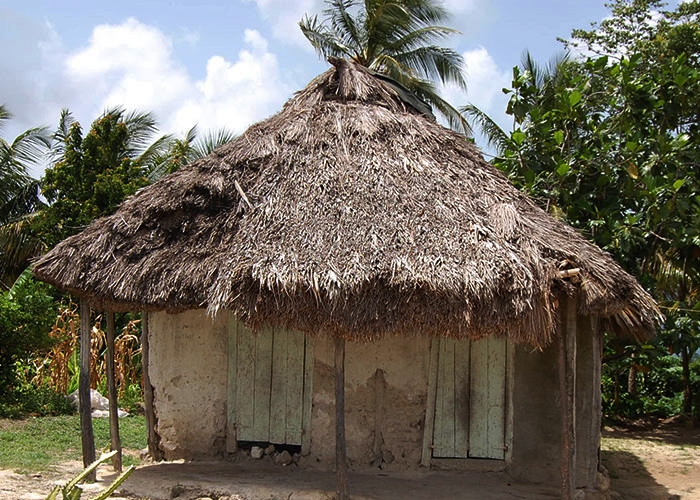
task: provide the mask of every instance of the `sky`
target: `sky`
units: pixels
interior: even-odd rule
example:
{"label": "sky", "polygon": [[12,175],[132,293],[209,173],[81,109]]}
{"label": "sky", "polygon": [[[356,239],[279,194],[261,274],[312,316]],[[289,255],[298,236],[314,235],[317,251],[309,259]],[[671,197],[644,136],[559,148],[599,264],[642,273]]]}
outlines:
{"label": "sky", "polygon": [[[154,112],[162,132],[181,136],[196,123],[200,133],[223,127],[240,134],[250,125],[275,113],[292,94],[330,66],[316,54],[296,24],[305,15],[323,14],[324,0],[200,0],[196,2],[169,0],[20,0],[0,0],[0,100],[14,116],[0,131],[1,136],[10,140],[27,128],[43,125],[55,129],[62,108],[68,108],[85,128],[107,108],[121,106],[128,110]],[[586,28],[608,15],[604,0],[443,0],[452,17],[449,26],[461,31],[444,43],[465,56],[468,93],[446,88],[443,95],[454,105],[476,104],[507,128],[509,121],[504,112],[507,100],[501,89],[510,85],[513,68],[527,49],[537,61],[546,62],[564,49],[556,37],[569,38],[572,28]]]}

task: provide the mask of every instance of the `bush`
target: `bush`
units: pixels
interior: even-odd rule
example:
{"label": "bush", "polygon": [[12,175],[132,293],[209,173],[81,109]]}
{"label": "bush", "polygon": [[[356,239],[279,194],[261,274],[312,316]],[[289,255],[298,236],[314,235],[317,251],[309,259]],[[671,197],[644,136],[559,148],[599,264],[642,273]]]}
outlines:
{"label": "bush", "polygon": [[0,417],[17,419],[25,417],[26,415],[41,416],[50,416],[69,415],[75,413],[75,408],[65,395],[60,394],[48,387],[39,387],[27,384],[13,390],[0,404]]}
{"label": "bush", "polygon": [[140,384],[135,383],[129,385],[119,399],[119,407],[125,410],[131,414],[144,414],[143,401],[143,395]]}
{"label": "bush", "polygon": [[55,317],[55,309],[54,300],[51,294],[53,290],[49,285],[33,280],[29,274],[23,274],[17,281],[11,290],[0,294],[0,396],[6,398],[15,391],[19,382],[19,377],[17,372],[18,362],[26,361],[31,356],[42,351],[50,349],[51,343],[48,333]]}

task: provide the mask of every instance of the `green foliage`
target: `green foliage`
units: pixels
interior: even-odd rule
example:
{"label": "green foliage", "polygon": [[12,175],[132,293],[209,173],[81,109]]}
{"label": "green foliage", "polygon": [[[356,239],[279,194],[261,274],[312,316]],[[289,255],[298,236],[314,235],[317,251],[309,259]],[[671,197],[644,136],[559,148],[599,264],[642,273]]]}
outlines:
{"label": "green foliage", "polygon": [[[0,289],[9,289],[17,278],[26,267],[30,258],[38,255],[43,248],[40,241],[32,237],[27,227],[26,217],[43,204],[39,196],[38,182],[29,176],[29,169],[40,161],[47,150],[50,143],[45,127],[29,129],[10,142],[0,137]],[[5,105],[0,105],[0,129],[5,121],[12,117]]]}
{"label": "green foliage", "polygon": [[95,218],[113,213],[121,202],[139,188],[148,184],[143,167],[144,160],[136,155],[145,142],[156,131],[155,122],[149,114],[126,114],[121,108],[108,111],[94,122],[88,133],[84,137],[80,124],[74,121],[65,132],[63,155],[52,167],[48,168],[42,181],[42,193],[50,204],[35,217],[34,229],[50,247],[67,237],[80,231]]}
{"label": "green foliage", "polygon": [[143,392],[139,383],[133,383],[128,385],[122,396],[119,399],[119,407],[131,414],[144,414],[143,399]]}
{"label": "green foliage", "polygon": [[[562,61],[544,75],[530,64],[514,69],[507,112],[514,117],[514,129],[508,134],[498,130],[490,130],[499,153],[493,164],[505,171],[516,185],[530,194],[544,209],[570,223],[611,254],[651,292],[667,314],[667,321],[659,333],[658,350],[668,349],[679,356],[683,386],[683,412],[690,413],[693,394],[689,365],[693,354],[700,346],[700,119],[700,2],[681,3],[674,12],[658,12],[662,2],[654,0],[617,0],[610,4],[612,15],[591,31],[576,30],[571,45],[581,44],[600,57]],[[619,411],[651,411],[652,407],[617,391],[614,400],[626,408]],[[677,393],[666,395],[659,412],[676,408]],[[643,347],[636,346],[622,355],[644,356]],[[615,367],[615,381],[621,376]]]}
{"label": "green foliage", "polygon": [[236,134],[226,129],[211,131],[202,137],[198,137],[197,125],[188,130],[183,139],[168,138],[164,150],[150,159],[147,166],[147,174],[150,181],[154,181],[164,175],[172,173],[180,169],[181,167],[208,155],[218,148],[231,141],[235,138]]}
{"label": "green foliage", "polygon": [[[0,468],[9,469],[30,473],[47,470],[58,462],[81,459],[81,436],[79,415],[25,419],[27,420],[0,421]],[[141,450],[147,446],[146,429],[144,416],[131,416],[120,419],[120,436],[124,449],[133,450]],[[108,449],[110,441],[108,419],[93,419],[96,449]],[[129,455],[124,455],[124,463],[133,462]]]}
{"label": "green foliage", "polygon": [[58,393],[54,390],[48,387],[34,385],[29,383],[26,383],[21,385],[4,398],[0,403],[0,418],[20,419],[28,415],[43,417],[49,416],[70,415],[75,413],[75,408],[65,395]]}
{"label": "green foliage", "polygon": [[9,397],[18,387],[18,363],[28,360],[31,356],[48,349],[51,344],[51,339],[47,336],[55,316],[54,301],[52,294],[53,290],[49,285],[35,281],[26,273],[15,284],[11,290],[0,293],[0,396]]}
{"label": "green foliage", "polygon": [[469,133],[471,128],[458,111],[440,97],[432,80],[437,79],[444,83],[453,83],[465,89],[463,57],[453,49],[442,47],[436,44],[458,31],[439,25],[449,19],[447,11],[439,4],[431,0],[371,0],[362,2],[357,0],[326,0],[327,7],[323,20],[306,16],[299,24],[302,32],[322,57],[344,57],[393,79],[439,110],[453,128]]}

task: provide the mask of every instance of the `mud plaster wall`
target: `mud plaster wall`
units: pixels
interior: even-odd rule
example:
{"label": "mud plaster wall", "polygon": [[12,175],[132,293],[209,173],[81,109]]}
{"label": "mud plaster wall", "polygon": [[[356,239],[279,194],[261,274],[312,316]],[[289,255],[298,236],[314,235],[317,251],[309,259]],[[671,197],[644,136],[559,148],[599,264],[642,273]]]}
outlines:
{"label": "mud plaster wall", "polygon": [[[387,337],[379,341],[365,344],[347,343],[345,367],[346,387],[346,438],[349,466],[355,469],[368,466],[402,468],[418,466],[420,461],[427,392],[430,339],[426,337]],[[325,469],[333,467],[335,455],[334,379],[333,362],[334,341],[318,336],[314,340],[314,380],[310,458]]]}
{"label": "mud plaster wall", "polygon": [[191,458],[204,458],[223,455],[225,447],[226,412],[227,314],[221,314],[213,322],[202,309],[174,315],[163,312],[154,313],[149,316],[150,364],[150,378],[153,386],[157,421],[157,431],[166,459]]}
{"label": "mud plaster wall", "polygon": [[[509,465],[508,471],[515,479],[529,482],[558,483],[560,479],[561,447],[561,424],[558,364],[558,345],[556,341],[540,352],[523,345],[516,345],[514,359],[513,408],[513,434],[512,461]],[[596,475],[590,472],[597,470],[597,457],[596,450],[600,439],[599,393],[600,380],[594,380],[593,361],[593,335],[591,318],[578,316],[577,321],[576,427],[577,455],[576,487],[595,487]]]}

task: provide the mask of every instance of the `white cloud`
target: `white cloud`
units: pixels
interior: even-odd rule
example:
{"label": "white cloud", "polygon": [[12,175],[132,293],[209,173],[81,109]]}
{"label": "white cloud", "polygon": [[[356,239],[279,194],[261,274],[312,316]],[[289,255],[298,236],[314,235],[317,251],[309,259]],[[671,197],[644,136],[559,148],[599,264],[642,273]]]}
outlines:
{"label": "white cloud", "polygon": [[259,11],[262,15],[264,19],[269,21],[272,28],[272,32],[274,37],[301,48],[309,51],[313,50],[311,46],[302,33],[297,23],[306,15],[312,16],[316,14],[320,15],[325,6],[323,0],[299,0],[295,1],[283,0],[244,0],[242,1],[255,3]]}
{"label": "white cloud", "polygon": [[[510,120],[505,113],[507,98],[501,90],[505,87],[509,87],[511,82],[511,72],[498,67],[496,63],[486,48],[480,47],[463,53],[466,69],[465,77],[468,89],[466,93],[454,85],[443,86],[441,90],[441,95],[454,106],[459,108],[467,104],[473,104],[486,113],[507,131],[510,127]],[[478,127],[474,128],[475,135],[479,138]]]}
{"label": "white cloud", "polygon": [[476,10],[478,4],[478,0],[444,0],[443,3],[444,7],[452,14],[460,14]]}
{"label": "white cloud", "polygon": [[69,56],[65,64],[65,78],[91,102],[93,118],[106,107],[122,106],[130,110],[154,111],[164,130],[182,133],[197,122],[201,131],[213,128],[225,127],[235,132],[241,132],[249,125],[276,110],[290,93],[290,89],[281,80],[276,56],[269,51],[267,41],[255,30],[244,30],[244,45],[234,62],[217,55],[210,56],[206,64],[206,75],[202,81],[195,81],[184,67],[175,59],[172,40],[158,29],[131,18],[118,25],[102,25],[95,27],[87,46]]}

